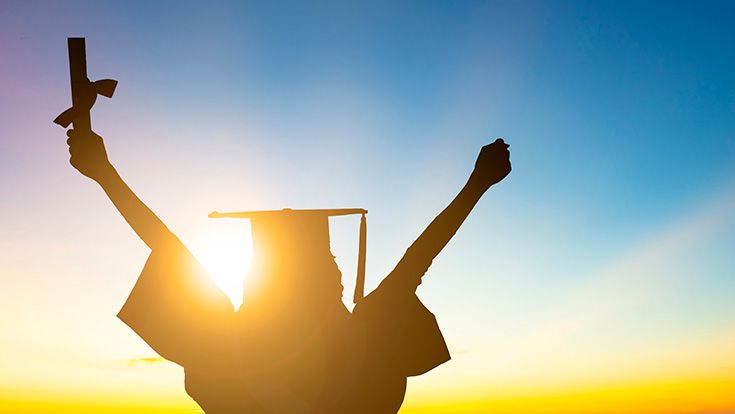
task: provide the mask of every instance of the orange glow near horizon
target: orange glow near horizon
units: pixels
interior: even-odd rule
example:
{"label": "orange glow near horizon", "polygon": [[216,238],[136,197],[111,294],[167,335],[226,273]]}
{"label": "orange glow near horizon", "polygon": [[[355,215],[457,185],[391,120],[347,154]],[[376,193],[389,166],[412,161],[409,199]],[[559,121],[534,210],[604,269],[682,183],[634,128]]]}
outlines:
{"label": "orange glow near horizon", "polygon": [[507,396],[501,394],[475,399],[460,398],[435,404],[420,404],[406,406],[403,412],[421,414],[449,412],[473,414],[490,413],[535,414],[668,414],[723,413],[732,412],[732,408],[735,404],[735,375],[726,378],[686,379],[674,379],[613,385],[605,387],[581,387],[574,389],[528,390]]}
{"label": "orange glow near horizon", "polygon": [[[400,412],[411,414],[433,414],[446,413],[471,414],[495,413],[512,414],[669,414],[730,413],[735,403],[735,374],[718,378],[676,378],[603,385],[552,388],[540,390],[527,388],[509,392],[496,392],[491,390],[475,395],[434,395],[422,401],[409,399]],[[112,395],[91,399],[87,395],[84,402],[75,401],[78,397],[72,395],[61,400],[45,399],[22,400],[16,399],[0,399],[0,405],[4,412],[23,414],[46,412],[52,410],[57,413],[88,413],[101,412],[120,413],[133,411],[143,413],[201,413],[200,409],[192,402],[181,396],[175,398],[165,397],[150,400],[140,399],[133,401],[116,400]]]}

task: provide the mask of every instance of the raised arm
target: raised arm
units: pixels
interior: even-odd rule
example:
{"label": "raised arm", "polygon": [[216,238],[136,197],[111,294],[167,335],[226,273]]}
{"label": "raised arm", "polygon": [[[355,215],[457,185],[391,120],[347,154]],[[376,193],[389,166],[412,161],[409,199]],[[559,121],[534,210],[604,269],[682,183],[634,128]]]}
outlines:
{"label": "raised arm", "polygon": [[501,138],[483,147],[476,161],[474,169],[467,182],[455,198],[430,224],[412,245],[408,249],[393,271],[386,279],[386,283],[397,284],[402,288],[415,290],[421,278],[426,272],[434,259],[451,239],[485,192],[493,185],[499,182],[510,173],[511,169],[508,146]]}
{"label": "raised arm", "polygon": [[67,132],[69,149],[71,155],[70,162],[79,172],[97,182],[102,188],[115,206],[135,232],[151,249],[164,245],[175,237],[164,224],[133,192],[123,180],[109,161],[102,138],[94,133],[71,130]]}

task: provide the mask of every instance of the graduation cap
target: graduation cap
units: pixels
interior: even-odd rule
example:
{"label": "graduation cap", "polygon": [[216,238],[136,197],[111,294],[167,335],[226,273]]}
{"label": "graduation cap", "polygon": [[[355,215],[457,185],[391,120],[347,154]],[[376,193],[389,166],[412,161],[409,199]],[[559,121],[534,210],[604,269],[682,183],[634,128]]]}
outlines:
{"label": "graduation cap", "polygon": [[295,210],[291,209],[225,213],[213,212],[209,214],[209,218],[243,218],[251,220],[252,230],[254,262],[292,262],[307,258],[314,258],[318,259],[326,257],[333,259],[330,248],[329,227],[328,217],[347,215],[361,214],[357,271],[357,277],[353,299],[356,305],[364,296],[364,288],[366,253],[366,218],[367,210],[356,208],[350,209],[303,209]]}

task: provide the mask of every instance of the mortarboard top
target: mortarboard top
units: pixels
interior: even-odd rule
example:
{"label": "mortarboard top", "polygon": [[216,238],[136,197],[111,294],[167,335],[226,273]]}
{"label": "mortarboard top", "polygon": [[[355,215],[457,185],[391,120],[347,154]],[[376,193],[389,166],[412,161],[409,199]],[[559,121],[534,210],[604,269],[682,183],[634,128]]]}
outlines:
{"label": "mortarboard top", "polygon": [[366,254],[366,218],[367,210],[358,208],[348,209],[289,209],[220,213],[215,211],[209,214],[209,218],[242,218],[251,219],[254,257],[263,256],[269,257],[273,260],[286,259],[293,254],[318,256],[327,254],[331,256],[328,217],[335,216],[361,214],[357,275],[357,279],[353,299],[353,303],[357,303],[364,297],[364,285]]}

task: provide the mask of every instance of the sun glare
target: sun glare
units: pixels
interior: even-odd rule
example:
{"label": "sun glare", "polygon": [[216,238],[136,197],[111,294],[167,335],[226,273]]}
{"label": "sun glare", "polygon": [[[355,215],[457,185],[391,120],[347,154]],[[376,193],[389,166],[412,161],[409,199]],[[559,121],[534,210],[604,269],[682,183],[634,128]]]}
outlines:
{"label": "sun glare", "polygon": [[206,231],[192,246],[193,253],[207,271],[219,288],[225,292],[232,302],[236,309],[241,305],[244,285],[247,285],[247,274],[252,258],[252,244],[248,228],[246,232],[242,226],[233,226],[208,226]]}

